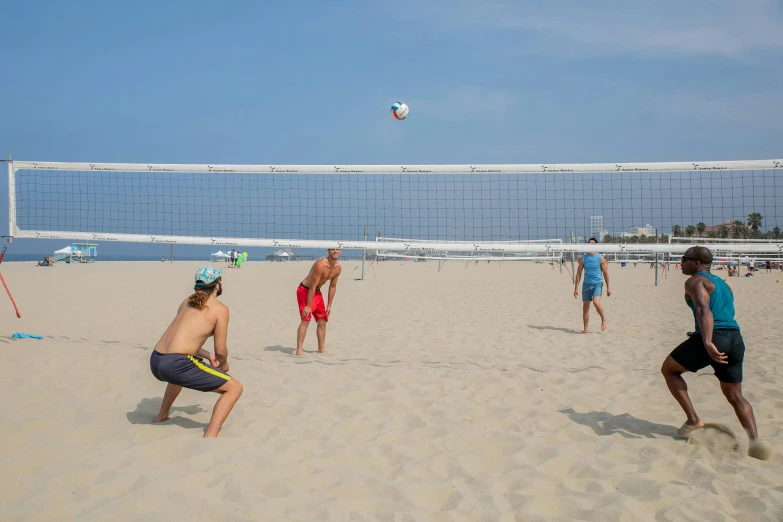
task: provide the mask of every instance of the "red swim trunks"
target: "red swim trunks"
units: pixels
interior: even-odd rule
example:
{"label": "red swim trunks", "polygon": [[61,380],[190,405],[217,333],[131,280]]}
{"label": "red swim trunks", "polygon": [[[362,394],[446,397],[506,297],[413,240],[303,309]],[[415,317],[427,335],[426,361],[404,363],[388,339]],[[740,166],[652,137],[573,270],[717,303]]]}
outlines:
{"label": "red swim trunks", "polygon": [[302,321],[309,321],[313,318],[317,321],[322,318],[328,320],[326,313],[325,305],[322,294],[320,290],[316,290],[313,299],[311,306],[311,313],[304,319],[301,319],[301,313],[307,304],[307,299],[309,291],[309,288],[301,284],[297,287],[297,301],[299,306],[300,318]]}

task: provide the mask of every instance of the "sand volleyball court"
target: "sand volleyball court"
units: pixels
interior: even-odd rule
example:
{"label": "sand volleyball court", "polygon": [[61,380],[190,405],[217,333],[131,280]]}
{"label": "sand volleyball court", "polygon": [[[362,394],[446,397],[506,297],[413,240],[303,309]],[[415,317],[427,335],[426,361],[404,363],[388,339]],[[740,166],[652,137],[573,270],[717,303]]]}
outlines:
{"label": "sand volleyball court", "polygon": [[[783,287],[779,273],[732,279],[739,321],[747,346],[744,393],[754,408],[760,433],[777,452],[767,461],[748,458],[746,437],[709,369],[686,377],[696,409],[704,420],[728,427],[732,434],[704,432],[689,442],[675,436],[685,417],[670,395],[658,370],[664,358],[694,325],[682,298],[685,276],[672,272],[655,288],[649,265],[610,267],[613,296],[603,298],[610,329],[602,334],[597,314],[592,314],[591,334],[581,335],[581,301],[574,300],[571,278],[548,264],[446,263],[439,273],[437,263],[385,262],[368,269],[363,282],[356,262],[345,262],[328,329],[326,355],[315,354],[315,328],[309,330],[303,359],[294,356],[298,315],[295,292],[310,263],[249,263],[224,273],[224,301],[232,310],[228,340],[231,371],[246,388],[217,440],[202,440],[216,395],[183,390],[166,424],[152,425],[165,387],[149,373],[149,353],[191,288],[198,262],[109,262],[38,269],[30,263],[3,263],[2,270],[24,317],[17,319],[5,297],[0,299],[4,436],[0,449],[0,519],[11,521],[90,520],[461,521],[642,520],[661,521],[706,520],[783,521],[783,397],[780,358]],[[43,335],[44,340],[12,340],[14,331]]]}

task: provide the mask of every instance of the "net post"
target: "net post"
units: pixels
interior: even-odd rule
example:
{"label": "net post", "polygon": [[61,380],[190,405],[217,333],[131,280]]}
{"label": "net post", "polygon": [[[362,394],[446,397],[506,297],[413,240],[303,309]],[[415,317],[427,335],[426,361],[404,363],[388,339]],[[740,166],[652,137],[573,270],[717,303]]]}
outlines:
{"label": "net post", "polygon": [[657,251],[655,254],[655,286],[657,287],[659,283],[659,254]]}
{"label": "net post", "polygon": [[16,227],[16,207],[15,174],[15,170],[10,153],[8,156],[8,181],[9,199],[8,203],[9,219],[8,239],[8,243],[12,243],[13,238]]}
{"label": "net post", "polygon": [[[362,282],[364,280],[365,272],[365,270],[366,248],[364,248],[363,251],[362,259],[361,278]],[[367,240],[367,226],[365,226],[364,231],[364,241],[366,244]]]}

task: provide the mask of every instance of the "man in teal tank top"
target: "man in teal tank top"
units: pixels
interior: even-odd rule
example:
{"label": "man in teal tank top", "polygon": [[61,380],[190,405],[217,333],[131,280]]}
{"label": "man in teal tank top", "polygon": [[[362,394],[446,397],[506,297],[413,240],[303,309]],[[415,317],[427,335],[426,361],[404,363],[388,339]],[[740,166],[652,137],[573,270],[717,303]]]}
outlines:
{"label": "man in teal tank top", "polygon": [[689,338],[674,349],[663,363],[661,370],[670,391],[688,418],[678,432],[682,437],[688,437],[693,431],[704,427],[704,423],[697,415],[687,392],[687,384],[681,375],[686,372],[696,372],[711,365],[724,395],[733,408],[750,441],[748,455],[765,460],[772,454],[769,445],[759,439],[752,407],[741,393],[742,373],[745,348],[739,325],[734,318],[735,311],[733,294],[730,288],[721,278],[710,273],[712,255],[709,249],[699,246],[688,248],[682,259],[681,272],[689,277],[685,284],[685,302],[692,312],[695,322],[695,332],[689,333]]}
{"label": "man in teal tank top", "polygon": [[[583,309],[582,311],[584,327],[582,333],[587,333],[589,319],[590,303],[592,302],[598,313],[602,321],[601,330],[606,330],[608,326],[600,299],[602,293],[603,281],[606,280],[607,292],[607,296],[611,295],[609,283],[608,268],[607,262],[603,256],[595,252],[584,254],[579,260],[575,279],[574,298],[578,298],[578,288],[582,273],[584,270],[584,281],[582,292]],[[594,244],[598,241],[594,238],[589,238],[588,243]]]}

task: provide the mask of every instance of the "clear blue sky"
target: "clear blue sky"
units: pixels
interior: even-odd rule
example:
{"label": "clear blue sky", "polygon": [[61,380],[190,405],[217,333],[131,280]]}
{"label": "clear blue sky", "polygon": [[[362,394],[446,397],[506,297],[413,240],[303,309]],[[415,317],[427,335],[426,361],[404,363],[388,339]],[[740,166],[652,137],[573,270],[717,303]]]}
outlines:
{"label": "clear blue sky", "polygon": [[[783,149],[783,6],[776,0],[703,0],[646,2],[403,0],[395,2],[196,2],[4,2],[0,10],[3,26],[0,60],[0,152],[18,159],[53,161],[303,164],[539,163],[781,158]],[[400,123],[389,117],[389,105],[400,98],[411,106],[410,118]],[[49,243],[19,241],[14,251],[49,251]],[[0,188],[0,214],[7,215],[7,186]]]}

